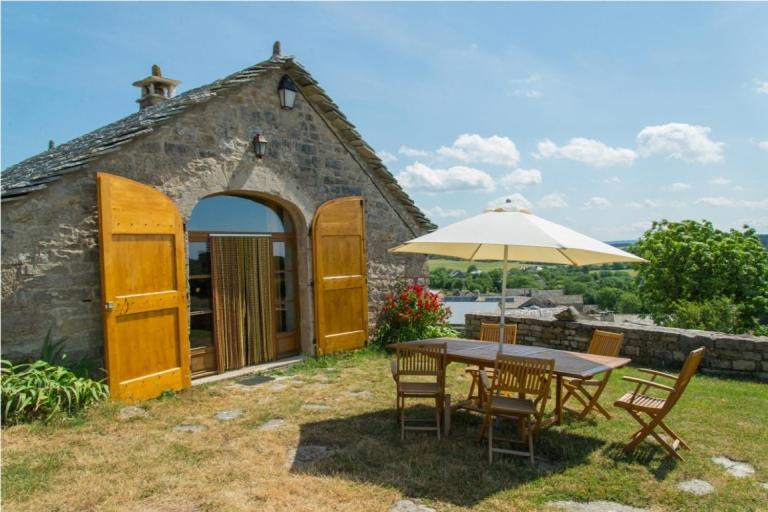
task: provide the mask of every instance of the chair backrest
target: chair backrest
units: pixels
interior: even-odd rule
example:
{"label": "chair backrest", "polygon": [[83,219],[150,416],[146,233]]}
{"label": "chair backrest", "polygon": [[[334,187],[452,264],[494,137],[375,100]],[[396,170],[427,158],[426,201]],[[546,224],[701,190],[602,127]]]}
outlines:
{"label": "chair backrest", "polygon": [[705,353],[705,348],[703,346],[690,352],[686,358],[682,368],[674,385],[674,390],[670,395],[667,400],[671,407],[681,396],[695,373]]}
{"label": "chair backrest", "polygon": [[410,343],[405,345],[398,345],[397,350],[397,372],[398,376],[435,376],[442,378],[445,369],[447,354],[447,343],[432,343],[428,344],[414,343]]}
{"label": "chair backrest", "polygon": [[534,395],[540,398],[546,397],[549,392],[550,384],[555,362],[551,360],[528,358],[497,354],[494,369],[494,377],[492,387],[492,394],[500,394],[504,393]]}
{"label": "chair backrest", "polygon": [[[494,342],[498,343],[500,335],[500,324],[481,323],[480,334],[480,341]],[[517,328],[517,324],[505,324],[505,338],[504,343],[509,344],[516,344]]]}
{"label": "chair backrest", "polygon": [[625,334],[599,330],[595,329],[587,351],[590,354],[609,356],[617,357],[618,356],[624,341],[624,335]]}

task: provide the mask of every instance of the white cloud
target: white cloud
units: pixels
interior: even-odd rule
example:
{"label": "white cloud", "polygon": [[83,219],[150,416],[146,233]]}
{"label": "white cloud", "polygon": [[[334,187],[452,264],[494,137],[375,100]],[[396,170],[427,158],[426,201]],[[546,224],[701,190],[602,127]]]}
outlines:
{"label": "white cloud", "polygon": [[524,169],[517,169],[504,176],[501,180],[502,185],[507,189],[516,188],[520,188],[529,185],[540,184],[542,181],[542,175],[540,171],[536,169],[532,169],[528,170]]}
{"label": "white cloud", "polygon": [[487,208],[498,208],[502,207],[532,209],[532,203],[520,193],[513,193],[513,194],[497,198],[488,202]]}
{"label": "white cloud", "polygon": [[717,177],[709,181],[710,184],[717,185],[727,185],[731,183],[731,180],[727,178],[720,176],[722,177]]}
{"label": "white cloud", "polygon": [[673,208],[682,208],[687,206],[687,203],[683,201],[674,200],[667,202],[667,206]]}
{"label": "white cloud", "polygon": [[717,197],[702,197],[695,200],[695,204],[703,204],[711,206],[733,206],[734,202],[725,197],[719,196]]}
{"label": "white cloud", "polygon": [[640,202],[636,201],[629,202],[624,205],[625,207],[633,209],[654,208],[658,207],[659,203],[649,199],[646,199]]}
{"label": "white cloud", "polygon": [[538,202],[538,206],[542,208],[565,208],[569,206],[565,199],[565,194],[559,193],[554,193],[543,196]]}
{"label": "white cloud", "polygon": [[638,150],[641,156],[659,155],[690,162],[696,162],[705,164],[723,161],[724,143],[712,141],[709,137],[710,127],[692,125],[684,123],[669,123],[664,125],[644,127],[637,136]]}
{"label": "white cloud", "polygon": [[763,150],[768,152],[768,140],[764,141],[759,141],[758,144],[759,148]]}
{"label": "white cloud", "polygon": [[536,99],[540,98],[544,95],[540,90],[534,89],[524,89],[518,88],[512,90],[511,93],[513,96],[525,98],[530,99]]}
{"label": "white cloud", "polygon": [[762,209],[768,209],[768,199],[757,201],[751,201],[745,200],[736,202],[736,205],[747,208]]}
{"label": "white cloud", "polygon": [[463,209],[444,209],[437,205],[436,207],[428,209],[423,210],[427,215],[432,217],[451,218],[455,218],[465,216],[467,212]]}
{"label": "white cloud", "polygon": [[531,99],[537,99],[543,96],[543,93],[539,90],[535,88],[534,84],[540,81],[540,76],[534,73],[523,79],[514,79],[509,81],[514,87],[510,93],[514,96]]}
{"label": "white cloud", "polygon": [[744,187],[740,185],[735,185],[732,189],[733,191],[740,192],[745,190],[745,187]]}
{"label": "white cloud", "polygon": [[427,192],[468,191],[483,191],[490,192],[496,189],[494,179],[483,171],[474,168],[462,166],[456,166],[445,169],[432,168],[419,162],[415,162],[404,169],[396,175],[396,178],[404,188],[411,190],[418,190]]}
{"label": "white cloud", "polygon": [[442,156],[458,160],[467,163],[481,163],[511,167],[515,167],[521,158],[514,142],[509,138],[495,135],[485,138],[477,134],[462,134],[455,140],[451,146],[444,146],[438,149],[437,153]]}
{"label": "white cloud", "polygon": [[393,154],[385,151],[381,151],[376,153],[377,155],[382,161],[386,166],[390,163],[395,162],[399,159]]}
{"label": "white cloud", "polygon": [[598,209],[604,209],[610,206],[611,202],[607,198],[601,197],[591,197],[584,205],[586,208],[591,209],[593,208]]}
{"label": "white cloud", "polygon": [[603,167],[615,165],[631,165],[637,157],[635,151],[627,148],[611,147],[597,140],[584,138],[572,138],[568,143],[562,146],[558,146],[548,138],[539,142],[537,146],[537,153],[532,156],[536,158],[553,158],[573,160],[597,167]]}
{"label": "white cloud", "polygon": [[411,158],[427,156],[429,155],[429,152],[405,146],[401,146],[398,151],[398,153]]}
{"label": "white cloud", "polygon": [[756,84],[755,91],[759,93],[766,94],[768,94],[768,81],[764,81],[756,80]]}
{"label": "white cloud", "polygon": [[691,185],[687,183],[679,182],[675,182],[663,188],[663,190],[670,191],[681,191],[686,190],[691,188]]}
{"label": "white cloud", "polygon": [[615,176],[612,176],[603,180],[603,183],[609,184],[620,183],[621,181],[621,179],[617,176],[613,175]]}

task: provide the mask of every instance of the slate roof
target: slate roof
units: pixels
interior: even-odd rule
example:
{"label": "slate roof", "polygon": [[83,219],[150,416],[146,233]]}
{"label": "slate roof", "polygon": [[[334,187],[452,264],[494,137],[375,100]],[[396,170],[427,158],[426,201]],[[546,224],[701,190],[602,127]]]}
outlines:
{"label": "slate roof", "polygon": [[212,83],[180,94],[157,105],[145,109],[7,168],[1,175],[2,179],[1,188],[3,201],[22,199],[27,194],[44,188],[67,173],[85,169],[89,163],[110,153],[120,150],[122,146],[141,136],[151,133],[155,128],[189,108],[223,94],[229,89],[250,81],[270,70],[282,69],[291,76],[303,94],[322,114],[346,142],[369,167],[378,186],[387,190],[396,198],[407,215],[424,231],[436,228],[402,188],[373,150],[362,138],[353,125],[305,68],[290,56],[272,58]]}

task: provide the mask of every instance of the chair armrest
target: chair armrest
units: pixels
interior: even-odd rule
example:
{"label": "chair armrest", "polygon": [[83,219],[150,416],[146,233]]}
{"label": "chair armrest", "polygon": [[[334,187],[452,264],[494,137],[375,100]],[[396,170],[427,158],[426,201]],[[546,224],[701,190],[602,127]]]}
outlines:
{"label": "chair armrest", "polygon": [[391,360],[390,361],[390,367],[393,379],[396,381],[398,380],[398,368],[397,361],[393,359]]}
{"label": "chair armrest", "polygon": [[492,385],[489,379],[487,373],[483,370],[479,370],[480,380],[483,386],[486,390],[490,390]]}
{"label": "chair armrest", "polygon": [[638,371],[649,374],[667,378],[673,380],[677,380],[678,376],[670,374],[651,369],[639,368]]}
{"label": "chair armrest", "polygon": [[631,382],[636,383],[643,386],[648,386],[660,389],[665,391],[670,392],[674,391],[674,388],[666,385],[661,384],[657,382],[639,378],[628,376],[623,376],[622,379]]}

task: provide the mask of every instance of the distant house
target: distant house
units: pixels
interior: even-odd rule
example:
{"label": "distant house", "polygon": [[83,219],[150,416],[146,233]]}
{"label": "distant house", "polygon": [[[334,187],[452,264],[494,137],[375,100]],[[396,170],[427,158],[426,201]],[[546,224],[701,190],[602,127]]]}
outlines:
{"label": "distant house", "polygon": [[[580,310],[584,307],[584,302],[583,295],[575,294],[566,295],[562,289],[513,288],[515,289],[507,289],[508,304],[506,309],[517,309],[534,306],[538,307],[547,308],[558,306],[572,306]],[[512,303],[517,305],[509,307],[509,298],[513,298]]]}
{"label": "distant house", "polygon": [[156,65],[149,76],[137,82],[140,111],[10,167],[2,173],[2,352],[5,357],[21,359],[38,355],[47,330],[68,338],[66,348],[71,358],[92,357],[105,364],[114,397],[135,399],[186,386],[191,378],[299,354],[326,353],[358,347],[365,343],[373,311],[400,277],[423,278],[425,257],[393,255],[387,249],[435,227],[400,187],[373,150],[307,70],[277,47],[270,59],[199,88],[175,95],[178,82],[163,75]]}

